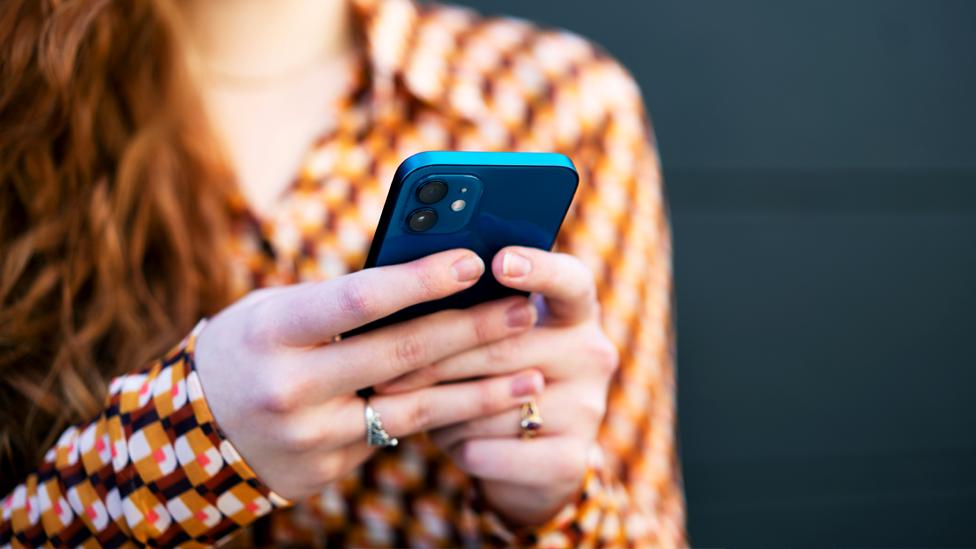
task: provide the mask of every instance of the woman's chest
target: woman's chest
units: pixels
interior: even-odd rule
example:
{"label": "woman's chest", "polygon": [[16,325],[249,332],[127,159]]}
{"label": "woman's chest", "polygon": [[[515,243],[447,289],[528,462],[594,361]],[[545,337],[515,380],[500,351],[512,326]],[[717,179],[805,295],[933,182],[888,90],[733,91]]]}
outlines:
{"label": "woman's chest", "polygon": [[413,110],[410,116],[390,116],[382,123],[368,123],[366,107],[345,110],[332,130],[307,151],[293,180],[260,211],[249,207],[244,219],[235,225],[230,242],[236,293],[241,294],[259,287],[329,279],[360,269],[363,264],[394,173],[401,160],[417,152],[458,147],[458,135],[467,135],[466,148],[491,148],[491,143],[478,137],[477,127],[468,122],[457,121],[428,109]]}

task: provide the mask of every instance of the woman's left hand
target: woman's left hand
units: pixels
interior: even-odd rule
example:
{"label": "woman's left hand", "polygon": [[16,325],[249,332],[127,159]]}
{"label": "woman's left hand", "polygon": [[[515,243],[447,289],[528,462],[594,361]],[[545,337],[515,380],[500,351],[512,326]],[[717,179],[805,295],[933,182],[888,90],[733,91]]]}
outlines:
{"label": "woman's left hand", "polygon": [[600,327],[599,308],[593,275],[581,261],[570,255],[520,247],[509,247],[498,252],[491,265],[495,278],[506,286],[535,293],[543,298],[536,301],[540,317],[536,329],[449,357],[377,388],[381,392],[397,392],[440,382],[503,374],[535,367],[540,369],[546,378],[546,388],[537,401],[544,424],[534,438],[522,439],[518,409],[445,427],[431,433],[431,439],[469,474],[480,479],[482,491],[491,507],[516,526],[542,524],[579,492],[587,464],[587,457],[605,412],[608,386],[618,363],[617,349]]}

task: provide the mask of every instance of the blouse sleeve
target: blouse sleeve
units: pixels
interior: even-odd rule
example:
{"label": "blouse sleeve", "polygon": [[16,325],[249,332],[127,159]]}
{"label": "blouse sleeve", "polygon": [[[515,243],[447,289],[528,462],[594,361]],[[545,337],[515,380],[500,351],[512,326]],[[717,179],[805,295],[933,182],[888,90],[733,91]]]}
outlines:
{"label": "blouse sleeve", "polygon": [[611,59],[602,56],[582,69],[576,86],[565,87],[569,93],[580,93],[589,109],[578,114],[585,131],[572,155],[582,178],[573,209],[561,233],[557,247],[582,259],[596,275],[604,328],[620,352],[620,366],[610,390],[607,412],[582,488],[577,498],[541,528],[510,532],[491,513],[481,512],[482,528],[497,545],[664,547],[685,546],[684,503],[675,444],[675,380],[672,317],[672,280],[670,231],[657,152],[638,88],[627,72]]}
{"label": "blouse sleeve", "polygon": [[92,421],[68,428],[45,456],[42,463],[0,502],[0,547],[52,545],[56,546],[185,545],[191,546],[212,545],[285,502],[262,484],[219,430],[204,399],[193,361],[193,351],[197,329],[163,358],[138,371],[113,379],[103,412]]}

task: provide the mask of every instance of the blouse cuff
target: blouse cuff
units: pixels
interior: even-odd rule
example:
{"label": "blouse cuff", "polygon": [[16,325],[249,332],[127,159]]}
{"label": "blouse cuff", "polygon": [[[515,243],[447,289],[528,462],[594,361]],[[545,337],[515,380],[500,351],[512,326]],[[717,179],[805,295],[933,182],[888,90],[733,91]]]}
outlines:
{"label": "blouse cuff", "polygon": [[192,356],[203,322],[189,336],[160,359],[111,381],[105,408],[94,420],[67,428],[42,462],[0,505],[0,547],[14,539],[17,546],[119,546],[128,541],[141,545],[165,546],[214,544],[286,502],[260,481],[219,429],[205,400]]}
{"label": "blouse cuff", "polygon": [[267,497],[275,507],[283,507],[291,505],[290,501],[276,494],[261,481],[220,428],[215,419],[206,400],[195,364],[195,349],[197,338],[207,323],[207,319],[201,319],[184,342],[182,348],[186,358],[187,370],[186,380],[188,397],[197,423],[202,427],[206,426],[208,431],[212,431],[218,444],[220,456],[224,463],[230,466],[239,478]]}
{"label": "blouse cuff", "polygon": [[[168,542],[194,541],[208,544],[217,543],[240,528],[271,512],[275,507],[286,506],[289,502],[272,491],[260,480],[220,429],[205,399],[194,359],[196,340],[207,322],[201,319],[191,334],[144,374],[144,384],[139,393],[152,393],[160,423],[155,427],[143,425],[133,428],[133,435],[145,437],[149,451],[146,469],[165,469],[157,483],[165,479],[168,488],[141,495],[143,504],[135,506],[143,509],[163,495],[165,509],[150,510],[150,519],[157,516],[169,516],[189,538],[179,535],[171,539],[164,524],[155,525],[159,531],[153,536]],[[131,376],[123,380],[123,386],[111,388],[120,393],[119,398],[122,408],[132,398],[145,398],[127,391],[132,384]],[[130,455],[140,474],[143,458]],[[172,451],[172,456],[160,461],[160,453]],[[155,429],[168,440],[153,435]]]}

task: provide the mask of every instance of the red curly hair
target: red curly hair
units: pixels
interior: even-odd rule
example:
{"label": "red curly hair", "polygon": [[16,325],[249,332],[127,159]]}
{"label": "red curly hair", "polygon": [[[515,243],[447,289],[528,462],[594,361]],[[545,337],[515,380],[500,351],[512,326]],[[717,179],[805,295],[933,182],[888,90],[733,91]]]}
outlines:
{"label": "red curly hair", "polygon": [[215,143],[185,67],[179,41],[179,12],[170,0],[111,2],[107,0],[6,0],[0,4],[0,328],[0,471],[0,493],[5,493],[39,461],[42,452],[66,426],[99,413],[109,378],[146,362],[182,337],[200,316],[216,312],[231,300],[223,243],[229,221],[228,207],[233,179]]}

